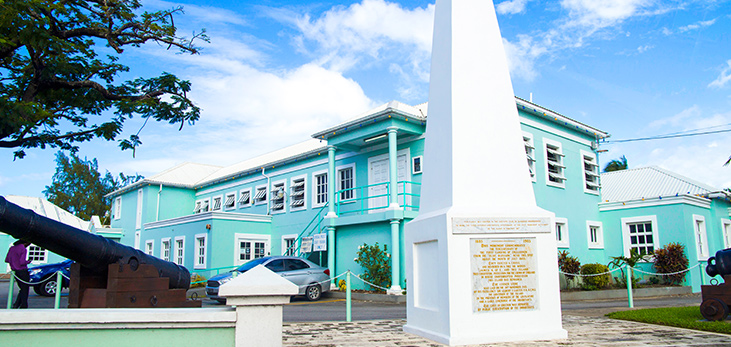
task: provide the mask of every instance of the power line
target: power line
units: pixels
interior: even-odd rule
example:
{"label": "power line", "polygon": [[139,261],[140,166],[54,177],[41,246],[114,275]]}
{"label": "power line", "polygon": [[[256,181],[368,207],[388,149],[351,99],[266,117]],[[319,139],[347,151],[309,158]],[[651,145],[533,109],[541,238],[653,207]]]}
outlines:
{"label": "power line", "polygon": [[632,142],[654,140],[665,139],[687,137],[714,134],[720,133],[731,132],[731,129],[724,129],[726,130],[709,131],[705,132],[691,133],[683,134],[679,134],[661,135],[649,137],[628,139],[616,140],[612,140],[604,141],[604,143],[617,143]]}

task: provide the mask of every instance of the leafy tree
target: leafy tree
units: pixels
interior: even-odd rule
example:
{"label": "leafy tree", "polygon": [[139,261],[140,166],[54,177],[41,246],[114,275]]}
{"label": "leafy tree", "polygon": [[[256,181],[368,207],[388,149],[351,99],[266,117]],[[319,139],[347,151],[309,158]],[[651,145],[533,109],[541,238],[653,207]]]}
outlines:
{"label": "leafy tree", "polygon": [[[159,77],[137,79],[121,82],[115,81],[120,73],[130,71],[127,66],[116,62],[127,47],[139,47],[146,42],[153,42],[194,55],[200,50],[192,44],[195,39],[208,40],[203,30],[189,39],[177,36],[173,16],[183,12],[181,7],[163,11],[140,13],[140,0],[2,0],[0,5],[0,148],[15,148],[14,158],[24,158],[24,149],[50,146],[73,151],[77,150],[77,144],[98,137],[113,141],[121,133],[124,121],[136,115],[148,120],[163,121],[183,126],[185,122],[192,124],[199,119],[200,110],[187,96],[192,84],[164,71]],[[141,143],[137,133],[120,142],[121,149],[133,149]],[[113,53],[101,58],[98,53],[108,51]]]}
{"label": "leafy tree", "polygon": [[[363,276],[365,280],[378,286],[385,288],[389,288],[391,285],[391,260],[385,244],[382,250],[376,241],[375,245],[364,244],[358,247],[357,256],[354,261],[360,265],[366,270]],[[369,284],[375,291],[382,291],[382,289]]]}
{"label": "leafy tree", "polygon": [[624,170],[628,168],[627,158],[623,155],[619,158],[611,161],[605,166],[604,171],[605,172],[610,172],[615,171]]}
{"label": "leafy tree", "polygon": [[83,219],[88,220],[95,215],[102,217],[102,223],[108,223],[108,217],[106,213],[111,209],[111,200],[105,197],[105,195],[128,184],[135,182],[143,177],[139,175],[127,176],[121,173],[116,180],[108,170],[104,176],[98,170],[98,164],[96,159],[88,160],[87,158],[81,159],[73,152],[69,158],[62,152],[58,152],[56,156],[57,167],[51,185],[46,187],[44,194],[49,201]]}

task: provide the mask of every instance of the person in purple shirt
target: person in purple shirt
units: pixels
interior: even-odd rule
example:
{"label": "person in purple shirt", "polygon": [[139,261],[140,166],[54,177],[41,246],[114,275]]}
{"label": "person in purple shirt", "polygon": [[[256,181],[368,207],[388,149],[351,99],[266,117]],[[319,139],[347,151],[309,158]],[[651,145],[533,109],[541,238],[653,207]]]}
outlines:
{"label": "person in purple shirt", "polygon": [[18,240],[10,248],[5,259],[5,262],[10,264],[10,266],[18,280],[17,282],[20,289],[16,300],[12,308],[28,308],[28,302],[27,302],[29,291],[29,285],[27,284],[30,280],[29,274],[27,266],[32,261],[27,259],[27,248],[30,244],[30,242]]}

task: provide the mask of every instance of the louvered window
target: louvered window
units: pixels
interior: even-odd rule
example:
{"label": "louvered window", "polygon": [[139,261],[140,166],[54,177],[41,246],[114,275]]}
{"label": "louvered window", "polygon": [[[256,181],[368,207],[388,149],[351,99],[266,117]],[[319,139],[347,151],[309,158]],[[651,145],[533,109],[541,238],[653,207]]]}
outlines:
{"label": "louvered window", "polygon": [[526,154],[529,171],[532,179],[535,181],[536,174],[535,171],[535,148],[533,144],[533,138],[528,133],[523,135],[524,146]]}
{"label": "louvered window", "polygon": [[306,188],[305,177],[292,178],[292,184],[290,187],[290,204],[293,210],[305,208],[305,196]]}
{"label": "louvered window", "polygon": [[213,209],[211,210],[216,211],[221,210],[222,204],[222,199],[221,197],[217,197],[213,199]]}
{"label": "louvered window", "polygon": [[599,167],[596,162],[596,158],[592,155],[587,153],[582,153],[583,162],[584,180],[585,188],[585,192],[592,193],[598,193],[600,188],[599,177]]}
{"label": "louvered window", "polygon": [[266,186],[262,187],[257,187],[256,190],[256,194],[254,197],[254,203],[259,204],[267,202],[267,190]]}
{"label": "louvered window", "polygon": [[250,190],[240,191],[240,196],[238,201],[239,207],[245,207],[250,205],[251,203],[251,192]]}
{"label": "louvered window", "polygon": [[566,179],[565,175],[564,156],[560,144],[552,144],[546,143],[546,157],[547,179],[548,183],[555,186],[563,187]]}
{"label": "louvered window", "polygon": [[285,208],[284,206],[285,200],[285,195],[284,181],[279,183],[274,183],[272,187],[270,202],[271,204],[271,212],[284,212]]}
{"label": "louvered window", "polygon": [[235,206],[236,201],[235,197],[235,193],[234,193],[226,195],[226,199],[224,205],[226,209],[233,209]]}

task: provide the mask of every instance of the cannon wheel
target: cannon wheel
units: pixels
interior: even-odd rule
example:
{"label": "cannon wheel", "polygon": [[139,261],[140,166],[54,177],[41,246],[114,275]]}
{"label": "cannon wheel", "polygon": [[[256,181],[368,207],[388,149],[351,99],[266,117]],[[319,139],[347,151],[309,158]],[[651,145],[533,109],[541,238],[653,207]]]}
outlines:
{"label": "cannon wheel", "polygon": [[729,313],[729,309],[726,303],[716,298],[712,298],[703,301],[700,307],[700,310],[703,317],[710,321],[722,321],[726,319]]}

